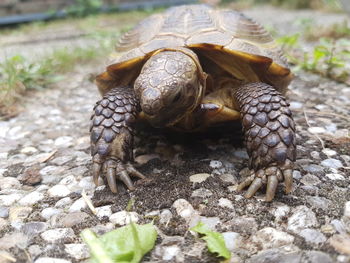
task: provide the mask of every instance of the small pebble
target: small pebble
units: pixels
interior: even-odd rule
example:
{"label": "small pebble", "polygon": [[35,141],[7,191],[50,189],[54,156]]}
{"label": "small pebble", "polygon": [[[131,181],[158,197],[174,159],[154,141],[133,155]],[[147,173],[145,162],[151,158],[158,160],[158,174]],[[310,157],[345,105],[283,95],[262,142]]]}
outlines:
{"label": "small pebble", "polygon": [[210,174],[206,173],[198,173],[200,174],[195,174],[190,176],[189,178],[192,183],[199,183],[204,182],[207,178],[211,176]]}
{"label": "small pebble", "polygon": [[326,132],[326,129],[322,127],[312,127],[308,128],[308,131],[313,134],[321,134]]}
{"label": "small pebble", "polygon": [[333,156],[337,155],[337,152],[331,149],[327,148],[326,148],[322,150],[323,153],[330,157]]}
{"label": "small pebble", "polygon": [[22,148],[20,152],[26,154],[32,154],[37,152],[38,150],[34,147],[29,146],[29,147]]}
{"label": "small pebble", "polygon": [[110,217],[112,214],[111,205],[105,205],[107,206],[98,207],[94,208],[96,209],[96,216],[100,219],[102,219],[104,217]]}
{"label": "small pebble", "polygon": [[201,188],[194,190],[191,195],[191,197],[195,197],[204,198],[210,197],[213,193],[209,190],[204,188]]}
{"label": "small pebble", "polygon": [[336,159],[330,158],[328,159],[326,159],[321,162],[321,165],[325,167],[338,169],[339,168],[343,167],[342,163],[340,163],[342,162]]}
{"label": "small pebble", "polygon": [[287,229],[290,231],[298,234],[302,230],[310,227],[314,227],[318,226],[318,222],[315,214],[312,210],[305,206],[301,205],[293,209],[292,214],[288,219],[288,224]]}
{"label": "small pebble", "polygon": [[87,207],[87,205],[84,199],[82,198],[80,198],[77,200],[70,206],[69,211],[70,212],[78,212]]}
{"label": "small pebble", "polygon": [[0,176],[0,186],[1,190],[8,189],[18,189],[21,185],[18,179],[13,177],[5,177],[1,178]]}
{"label": "small pebble", "polygon": [[67,186],[63,185],[55,185],[48,190],[48,194],[52,197],[65,197],[71,193]]}
{"label": "small pebble", "polygon": [[19,204],[24,205],[31,205],[35,204],[44,199],[44,194],[43,194],[39,192],[35,191],[26,195],[22,198],[19,200]]}
{"label": "small pebble", "polygon": [[58,219],[58,224],[63,227],[73,227],[78,225],[86,221],[90,217],[87,213],[83,212],[75,212],[67,214],[66,214],[62,216]]}
{"label": "small pebble", "polygon": [[87,245],[83,244],[76,244],[72,243],[74,244],[65,244],[65,252],[71,256],[73,258],[77,260],[81,260],[89,258],[90,254]]}
{"label": "small pebble", "polygon": [[56,202],[55,207],[58,208],[65,208],[70,205],[72,204],[72,199],[69,197],[65,197],[61,199]]}
{"label": "small pebble", "polygon": [[9,214],[9,208],[1,206],[0,209],[0,218],[7,218]]}
{"label": "small pebble", "polygon": [[200,220],[199,219],[199,215],[198,213],[187,200],[183,199],[179,199],[175,201],[172,206],[174,207],[178,215],[186,220],[187,224],[188,223]]}
{"label": "small pebble", "polygon": [[68,136],[61,136],[63,137],[58,137],[55,141],[55,143],[54,141],[55,146],[65,148],[69,147],[73,145],[73,138]]}
{"label": "small pebble", "polygon": [[17,201],[22,198],[23,195],[22,194],[18,194],[14,193],[15,194],[1,195],[0,196],[0,206],[10,206]]}
{"label": "small pebble", "polygon": [[285,232],[275,229],[271,227],[266,227],[256,232],[252,237],[252,241],[264,250],[266,249],[275,248],[276,248],[294,243],[294,236],[291,235]]}
{"label": "small pebble", "polygon": [[209,166],[214,169],[221,168],[222,166],[222,162],[220,161],[215,160],[211,160]]}
{"label": "small pebble", "polygon": [[173,215],[172,214],[170,210],[168,209],[164,209],[160,214],[160,218],[159,220],[160,224],[167,224],[169,222]]}
{"label": "small pebble", "polygon": [[22,222],[29,216],[33,209],[30,207],[10,207],[9,214],[9,220],[11,223],[14,222]]}
{"label": "small pebble", "polygon": [[322,182],[320,180],[316,175],[311,174],[307,174],[303,176],[300,181],[301,182],[305,185],[310,186],[317,185]]}
{"label": "small pebble", "polygon": [[72,261],[64,259],[49,257],[41,257],[37,259],[33,262],[36,263],[72,263]]}
{"label": "small pebble", "polygon": [[70,242],[74,240],[75,236],[73,229],[69,228],[55,228],[57,229],[53,229],[45,231],[46,232],[41,233],[41,237],[47,242],[66,242],[66,243]]}
{"label": "small pebble", "polygon": [[304,229],[300,231],[299,234],[301,236],[305,239],[306,242],[316,244],[324,243],[327,239],[320,231],[313,229]]}
{"label": "small pebble", "polygon": [[345,180],[344,176],[343,176],[340,174],[335,173],[332,173],[324,175],[331,180]]}
{"label": "small pebble", "polygon": [[224,238],[226,247],[229,251],[233,252],[240,247],[240,245],[242,241],[242,239],[239,233],[233,232],[223,232],[222,234]]}
{"label": "small pebble", "polygon": [[41,215],[44,219],[49,220],[53,215],[62,213],[63,212],[62,209],[52,208],[54,207],[49,207],[44,209],[43,209],[40,214],[41,214]]}
{"label": "small pebble", "polygon": [[221,207],[225,208],[234,209],[232,202],[230,200],[226,198],[220,198],[219,201],[218,205]]}
{"label": "small pebble", "polygon": [[46,223],[42,222],[28,222],[30,223],[25,223],[21,228],[21,232],[22,232],[27,235],[27,236],[31,238],[34,237],[40,233],[46,230],[48,226]]}
{"label": "small pebble", "polygon": [[122,226],[130,223],[131,222],[135,222],[136,224],[139,220],[139,215],[135,212],[131,212],[121,211],[111,215],[109,218],[110,222],[111,222],[114,224]]}
{"label": "small pebble", "polygon": [[345,217],[349,219],[350,219],[350,201],[347,201],[344,206],[344,217]]}

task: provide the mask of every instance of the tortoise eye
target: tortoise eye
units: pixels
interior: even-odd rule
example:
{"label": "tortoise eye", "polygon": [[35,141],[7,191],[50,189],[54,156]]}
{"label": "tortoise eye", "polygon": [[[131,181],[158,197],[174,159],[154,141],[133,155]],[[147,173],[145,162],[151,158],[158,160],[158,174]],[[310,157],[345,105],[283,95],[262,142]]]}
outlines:
{"label": "tortoise eye", "polygon": [[181,97],[181,93],[179,91],[173,99],[173,103],[178,102]]}

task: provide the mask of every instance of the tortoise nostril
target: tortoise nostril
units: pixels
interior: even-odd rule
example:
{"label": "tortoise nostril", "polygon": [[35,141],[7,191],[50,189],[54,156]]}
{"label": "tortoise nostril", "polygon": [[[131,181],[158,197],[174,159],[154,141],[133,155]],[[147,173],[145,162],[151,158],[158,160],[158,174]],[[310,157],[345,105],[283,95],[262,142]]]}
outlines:
{"label": "tortoise nostril", "polygon": [[161,93],[157,90],[156,89],[148,88],[142,93],[141,100],[141,106],[143,111],[148,115],[154,115],[158,114],[162,106],[160,99],[160,97]]}

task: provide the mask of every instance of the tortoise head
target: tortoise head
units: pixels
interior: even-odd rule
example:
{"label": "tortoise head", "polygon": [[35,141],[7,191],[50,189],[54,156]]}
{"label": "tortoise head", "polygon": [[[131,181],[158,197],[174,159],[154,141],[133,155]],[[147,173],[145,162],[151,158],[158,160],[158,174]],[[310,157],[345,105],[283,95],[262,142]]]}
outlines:
{"label": "tortoise head", "polygon": [[144,65],[138,78],[135,80],[134,87],[136,95],[140,101],[141,107],[147,118],[153,126],[158,127],[169,126],[182,118],[187,113],[191,112],[198,104],[202,97],[203,89],[201,81],[203,72],[200,67],[197,56],[190,50],[188,50],[189,54],[184,53],[182,49],[180,50],[164,50],[150,57]]}

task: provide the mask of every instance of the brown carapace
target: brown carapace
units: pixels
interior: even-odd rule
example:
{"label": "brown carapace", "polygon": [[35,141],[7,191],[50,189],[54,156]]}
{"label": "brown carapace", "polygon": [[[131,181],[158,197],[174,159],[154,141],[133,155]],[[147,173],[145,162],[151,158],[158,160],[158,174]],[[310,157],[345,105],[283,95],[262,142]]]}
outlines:
{"label": "brown carapace", "polygon": [[93,174],[96,185],[100,175],[105,174],[111,191],[117,193],[117,181],[122,181],[131,191],[134,187],[130,176],[145,177],[133,167],[133,148],[134,124],[141,119],[145,120],[155,127],[172,127],[185,131],[193,131],[202,130],[214,124],[242,121],[246,146],[250,158],[249,165],[252,174],[238,186],[238,191],[248,187],[245,197],[252,197],[263,185],[267,185],[266,200],[271,201],[274,197],[278,183],[284,181],[287,194],[292,190],[293,179],[292,175],[296,152],[295,128],[293,119],[284,96],[292,76],[285,59],[269,34],[257,23],[238,12],[230,10],[217,10],[205,5],[188,5],[171,8],[161,14],[154,15],[142,21],[133,29],[122,36],[112,57],[112,61],[105,71],[96,78],[96,83],[103,98],[96,103],[92,117],[91,131],[91,151],[93,158]]}

